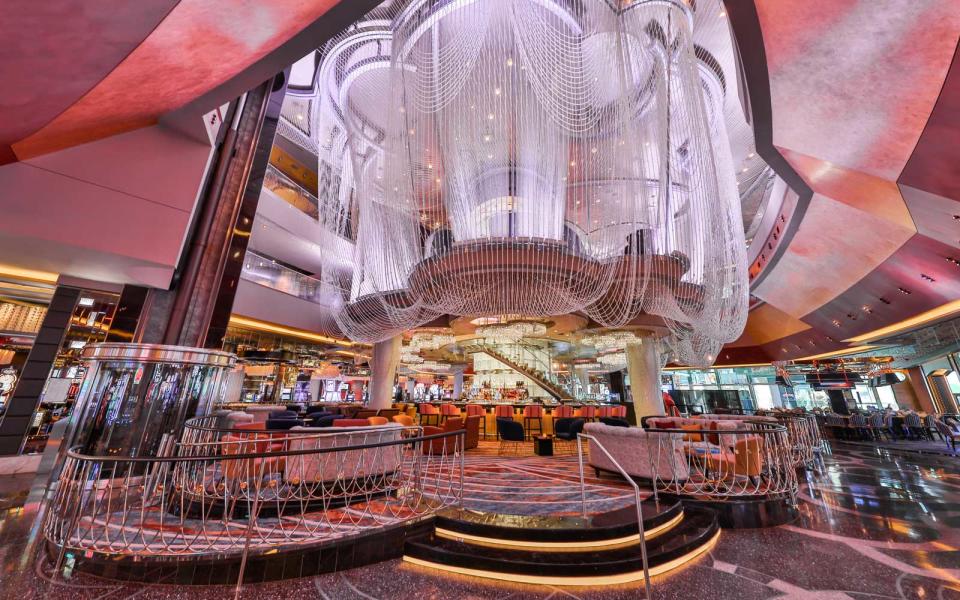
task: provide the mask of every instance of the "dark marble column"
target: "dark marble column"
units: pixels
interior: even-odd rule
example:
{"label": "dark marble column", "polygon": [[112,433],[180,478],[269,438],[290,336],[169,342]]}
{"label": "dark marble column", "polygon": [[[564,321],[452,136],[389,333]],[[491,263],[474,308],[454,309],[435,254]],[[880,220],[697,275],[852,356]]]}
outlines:
{"label": "dark marble column", "polygon": [[148,300],[150,289],[145,287],[133,285],[124,285],[112,320],[110,329],[104,341],[111,342],[138,342],[138,325]]}
{"label": "dark marble column", "polygon": [[[224,122],[228,125],[201,196],[202,200],[184,250],[171,290],[149,289],[142,300],[140,317],[134,331],[132,341],[212,348],[220,348],[226,331],[253,223],[286,88],[286,73],[281,73],[248,92],[242,99],[233,103]],[[128,324],[122,334],[130,333]]]}
{"label": "dark marble column", "polygon": [[23,445],[32,420],[40,402],[40,397],[67,330],[81,292],[79,288],[60,285],[56,289],[36,338],[35,342],[29,353],[13,395],[7,404],[5,412],[0,423],[0,455],[18,455]]}

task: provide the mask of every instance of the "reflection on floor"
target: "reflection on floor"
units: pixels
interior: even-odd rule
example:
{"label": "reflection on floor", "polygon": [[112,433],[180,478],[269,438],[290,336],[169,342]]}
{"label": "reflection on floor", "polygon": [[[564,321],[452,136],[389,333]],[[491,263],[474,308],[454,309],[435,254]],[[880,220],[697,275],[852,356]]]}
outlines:
{"label": "reflection on floor", "polygon": [[[793,524],[765,530],[725,530],[711,553],[678,572],[654,579],[654,595],[658,598],[960,599],[960,463],[953,457],[879,451],[863,446],[836,444],[832,455],[825,458],[825,472],[810,475],[803,484],[801,518]],[[322,598],[331,600],[375,599],[390,600],[436,598],[610,599],[643,597],[642,584],[602,590],[524,586],[442,575],[395,560],[346,572],[244,587],[241,598]],[[34,549],[28,548],[32,524],[38,509],[32,498],[26,507],[6,512],[0,522],[0,598],[140,599],[190,597],[192,598],[227,598],[233,595],[233,587],[190,588],[181,586],[126,584],[104,581],[77,573],[69,581],[51,580],[48,565],[33,559]],[[529,456],[503,461],[498,470],[474,481],[474,490],[484,485],[510,489],[509,477],[534,478],[542,483],[542,472],[530,475],[530,466],[553,460],[558,471],[548,478],[558,494],[577,486],[569,480],[569,459],[535,459]],[[485,451],[470,460],[483,470],[497,468],[497,461]],[[500,505],[518,508],[527,503],[522,499]]]}

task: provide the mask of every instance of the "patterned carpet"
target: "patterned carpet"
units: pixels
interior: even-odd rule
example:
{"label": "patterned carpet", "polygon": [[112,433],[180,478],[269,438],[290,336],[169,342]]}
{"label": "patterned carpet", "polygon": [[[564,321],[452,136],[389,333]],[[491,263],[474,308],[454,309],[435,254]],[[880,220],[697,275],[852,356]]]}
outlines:
{"label": "patterned carpet", "polygon": [[[579,515],[581,511],[581,500],[578,462],[575,453],[566,453],[551,457],[540,457],[532,454],[532,445],[525,443],[523,453],[516,456],[497,456],[498,442],[482,441],[479,448],[467,452],[465,461],[464,506],[475,510],[505,514],[536,515]],[[592,514],[616,509],[632,504],[634,500],[633,488],[613,478],[596,479],[593,471],[587,464],[585,472],[587,511]]]}

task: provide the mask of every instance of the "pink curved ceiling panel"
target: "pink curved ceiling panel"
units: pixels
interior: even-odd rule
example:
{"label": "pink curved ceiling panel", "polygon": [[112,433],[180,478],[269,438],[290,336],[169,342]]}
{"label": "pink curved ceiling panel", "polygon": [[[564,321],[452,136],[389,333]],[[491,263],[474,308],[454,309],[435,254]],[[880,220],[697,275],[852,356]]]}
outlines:
{"label": "pink curved ceiling panel", "polygon": [[93,2],[82,0],[46,0],[42,2],[9,2],[4,4],[0,21],[0,38],[3,42],[0,61],[3,65],[3,92],[0,96],[0,164],[13,159],[9,145],[31,134],[52,120],[96,85],[133,50],[141,43],[176,4],[178,0],[139,0],[135,2]]}
{"label": "pink curved ceiling panel", "polygon": [[256,0],[181,0],[150,36],[84,97],[38,131],[12,146],[18,157],[22,159],[152,123],[162,114],[178,108],[239,73],[293,36],[336,4],[339,0],[274,0],[267,2]]}
{"label": "pink curved ceiling panel", "polygon": [[937,99],[956,46],[960,17],[957,3],[938,0],[846,0],[759,0],[757,4],[770,74],[774,145],[895,182],[922,132]]}
{"label": "pink curved ceiling panel", "polygon": [[754,291],[754,295],[773,305],[793,317],[800,318],[833,299],[874,270],[915,234],[915,230],[890,221],[815,192],[810,205],[797,233],[781,259],[768,276]]}

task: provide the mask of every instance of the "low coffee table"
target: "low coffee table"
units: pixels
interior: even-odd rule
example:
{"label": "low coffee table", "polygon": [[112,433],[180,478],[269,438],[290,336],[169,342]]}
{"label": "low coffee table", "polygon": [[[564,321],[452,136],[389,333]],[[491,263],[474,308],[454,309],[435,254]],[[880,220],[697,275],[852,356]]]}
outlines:
{"label": "low coffee table", "polygon": [[541,456],[553,456],[553,435],[539,435],[533,437],[534,447],[534,454]]}

